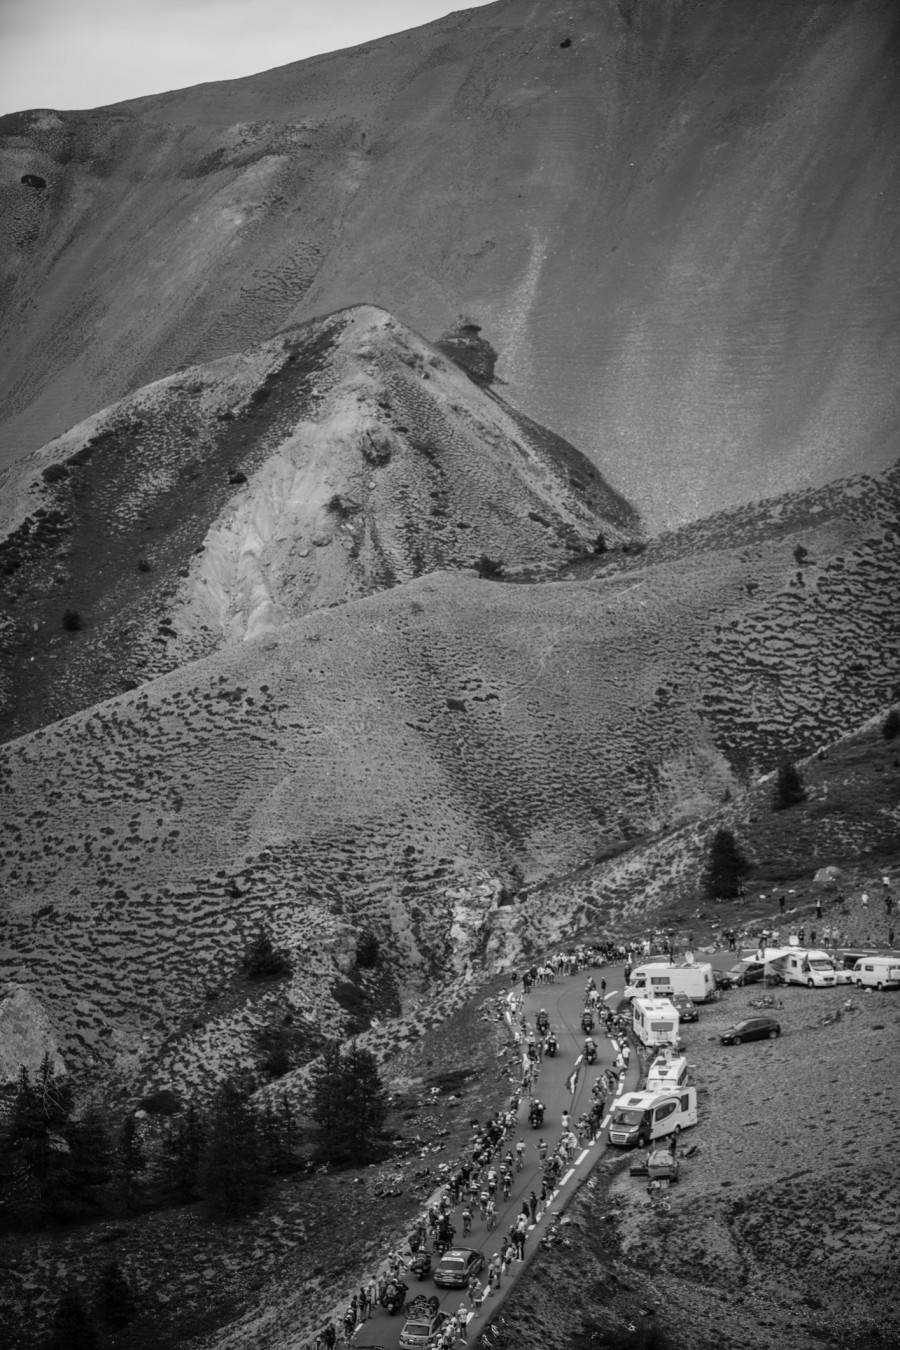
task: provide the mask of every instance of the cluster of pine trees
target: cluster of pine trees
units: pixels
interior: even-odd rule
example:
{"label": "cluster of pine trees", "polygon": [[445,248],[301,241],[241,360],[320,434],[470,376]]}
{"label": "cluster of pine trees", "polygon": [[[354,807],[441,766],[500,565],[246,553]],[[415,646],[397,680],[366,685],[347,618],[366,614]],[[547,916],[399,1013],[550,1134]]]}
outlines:
{"label": "cluster of pine trees", "polygon": [[57,1073],[48,1055],[34,1074],[22,1067],[0,1130],[0,1228],[21,1230],[115,1215],[121,1217],[152,1209],[203,1200],[210,1219],[233,1219],[260,1207],[270,1178],[307,1165],[310,1141],[314,1160],[337,1166],[370,1162],[384,1155],[383,1128],[388,1104],[373,1055],[353,1042],[345,1049],[331,1043],[313,1072],[309,1108],[314,1128],[301,1133],[296,1111],[285,1091],[275,1105],[268,1097],[260,1110],[251,1102],[247,1090],[232,1082],[224,1082],[206,1111],[191,1105],[171,1117],[148,1149],[135,1113],[127,1112],[117,1125],[92,1097],[79,1105],[68,1077]]}

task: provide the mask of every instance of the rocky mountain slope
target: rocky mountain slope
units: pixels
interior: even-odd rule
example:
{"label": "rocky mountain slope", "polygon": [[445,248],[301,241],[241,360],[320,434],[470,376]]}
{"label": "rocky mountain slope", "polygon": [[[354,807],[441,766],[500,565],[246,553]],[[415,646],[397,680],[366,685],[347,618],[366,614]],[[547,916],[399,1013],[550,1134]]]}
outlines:
{"label": "rocky mountain slope", "polygon": [[150,381],[265,341],[280,328],[354,302],[382,305],[433,340],[464,310],[486,327],[516,405],[574,440],[656,528],[733,504],[891,463],[896,449],[900,348],[896,218],[898,124],[897,9],[889,0],[712,0],[668,6],[637,0],[500,0],[393,37],[238,80],[146,98],[91,112],[26,111],[0,120],[0,411],[5,456],[12,458]]}
{"label": "rocky mountain slope", "polygon": [[553,572],[564,558],[594,549],[599,534],[611,548],[641,532],[637,515],[575,448],[516,411],[491,388],[487,346],[472,329],[447,336],[449,357],[378,309],[358,307],[289,331],[246,353],[187,370],[139,391],[18,462],[2,476],[0,515],[0,731],[7,737],[34,729],[229,644],[259,638],[314,610],[341,604],[441,568],[487,567],[510,576]]}
{"label": "rocky mountain slope", "polygon": [[[203,658],[3,747],[4,888],[12,950],[11,977],[49,1000],[67,1062],[187,1081],[213,1079],[237,1065],[271,1010],[248,999],[217,1021],[216,992],[230,983],[252,929],[263,919],[296,957],[290,998],[322,1027],[340,1021],[335,951],[352,949],[361,930],[374,930],[391,955],[399,990],[521,950],[521,933],[513,940],[501,890],[524,878],[531,887],[656,835],[656,886],[667,883],[666,841],[787,754],[807,753],[888,706],[898,669],[898,470],[877,478],[859,478],[697,528],[683,550],[677,534],[638,556],[616,552],[582,564],[584,578],[509,585],[445,570],[308,616]],[[551,918],[568,929],[603,913],[603,887],[557,887]],[[626,855],[618,882],[639,908],[647,870],[630,873]],[[539,941],[548,905],[525,900],[520,919]]]}

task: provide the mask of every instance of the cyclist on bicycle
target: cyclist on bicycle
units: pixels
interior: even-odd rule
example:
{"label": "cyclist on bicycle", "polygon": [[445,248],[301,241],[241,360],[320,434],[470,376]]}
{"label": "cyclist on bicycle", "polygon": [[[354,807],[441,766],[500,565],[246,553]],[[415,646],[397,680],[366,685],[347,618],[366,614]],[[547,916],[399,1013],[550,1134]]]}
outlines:
{"label": "cyclist on bicycle", "polygon": [[492,1198],[496,1192],[498,1181],[497,1171],[492,1166],[487,1173],[486,1181],[488,1192]]}
{"label": "cyclist on bicycle", "polygon": [[487,1190],[482,1190],[479,1197],[481,1218],[485,1219],[490,1198],[489,1194]]}
{"label": "cyclist on bicycle", "polygon": [[497,1211],[495,1202],[492,1197],[488,1202],[486,1209],[486,1220],[488,1231],[492,1230],[496,1221],[497,1215]]}
{"label": "cyclist on bicycle", "polygon": [[471,1231],[473,1216],[471,1210],[467,1205],[461,1212],[461,1216],[463,1224],[463,1236],[468,1236]]}
{"label": "cyclist on bicycle", "polygon": [[524,1162],[524,1156],[526,1147],[524,1139],[520,1137],[520,1138],[516,1145],[516,1170],[521,1172]]}
{"label": "cyclist on bicycle", "polygon": [[504,1170],[501,1175],[501,1185],[504,1198],[508,1200],[510,1197],[511,1188],[513,1179],[511,1174],[508,1170]]}

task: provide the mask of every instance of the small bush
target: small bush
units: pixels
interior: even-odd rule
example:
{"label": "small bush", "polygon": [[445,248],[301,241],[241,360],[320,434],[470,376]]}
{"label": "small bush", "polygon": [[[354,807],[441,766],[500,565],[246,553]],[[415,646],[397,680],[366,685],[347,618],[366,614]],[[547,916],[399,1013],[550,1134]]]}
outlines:
{"label": "small bush", "polygon": [[142,1098],[138,1104],[138,1109],[143,1110],[151,1115],[158,1115],[173,1116],[182,1110],[182,1101],[171,1088],[164,1088]]}
{"label": "small bush", "polygon": [[374,968],[378,963],[380,952],[378,938],[370,931],[366,930],[361,933],[357,941],[356,954],[356,963],[359,968],[366,969]]}
{"label": "small bush", "polygon": [[772,809],[776,811],[787,809],[805,800],[807,794],[796,766],[789,761],[782,764],[779,768],[772,803]]}
{"label": "small bush", "polygon": [[793,550],[794,558],[798,566],[802,566],[808,557],[808,551],[803,545],[799,544]]}
{"label": "small bush", "polygon": [[137,560],[137,569],[143,573],[149,573],[152,569],[152,564],[146,559],[142,557]]}
{"label": "small bush", "polygon": [[882,736],[887,741],[895,740],[900,733],[900,711],[896,708],[892,708],[888,713],[882,725]]}
{"label": "small bush", "polygon": [[122,1328],[134,1319],[137,1311],[134,1298],[128,1281],[117,1261],[113,1260],[104,1267],[101,1276],[96,1305],[97,1314],[106,1324],[113,1327]]}
{"label": "small bush", "polygon": [[275,948],[271,937],[261,924],[247,949],[242,960],[242,969],[246,978],[254,980],[258,979],[282,977],[290,973],[291,965],[287,954]]}
{"label": "small bush", "polygon": [[478,576],[483,579],[498,579],[503,576],[504,568],[503,564],[500,560],[494,559],[483,553],[476,564]]}
{"label": "small bush", "polygon": [[65,630],[71,632],[75,632],[81,630],[84,626],[84,622],[79,612],[73,609],[66,609],[62,618],[62,625]]}

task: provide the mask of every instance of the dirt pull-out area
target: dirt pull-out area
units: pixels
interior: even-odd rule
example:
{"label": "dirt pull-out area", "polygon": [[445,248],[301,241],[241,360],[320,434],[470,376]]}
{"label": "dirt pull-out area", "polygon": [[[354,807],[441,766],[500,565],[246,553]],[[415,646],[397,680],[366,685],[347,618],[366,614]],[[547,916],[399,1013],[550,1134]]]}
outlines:
{"label": "dirt pull-out area", "polygon": [[624,1344],[615,1335],[659,1327],[659,1344],[678,1350],[809,1350],[820,1345],[856,1350],[900,1344],[900,1297],[894,1276],[900,1256],[900,1187],[896,1162],[900,1131],[895,1104],[900,997],[890,993],[851,994],[858,1010],[825,1027],[822,1020],[844,1004],[849,988],[822,991],[788,988],[777,991],[781,1038],[732,1047],[719,1044],[719,1032],[748,1013],[758,989],[736,990],[708,1009],[683,1033],[700,1100],[700,1125],[683,1136],[681,1179],[666,1195],[670,1209],[652,1210],[643,1181],[629,1175],[629,1159],[610,1152],[570,1209],[563,1243],[541,1256],[507,1304],[504,1347],[522,1343],[585,1348]]}

